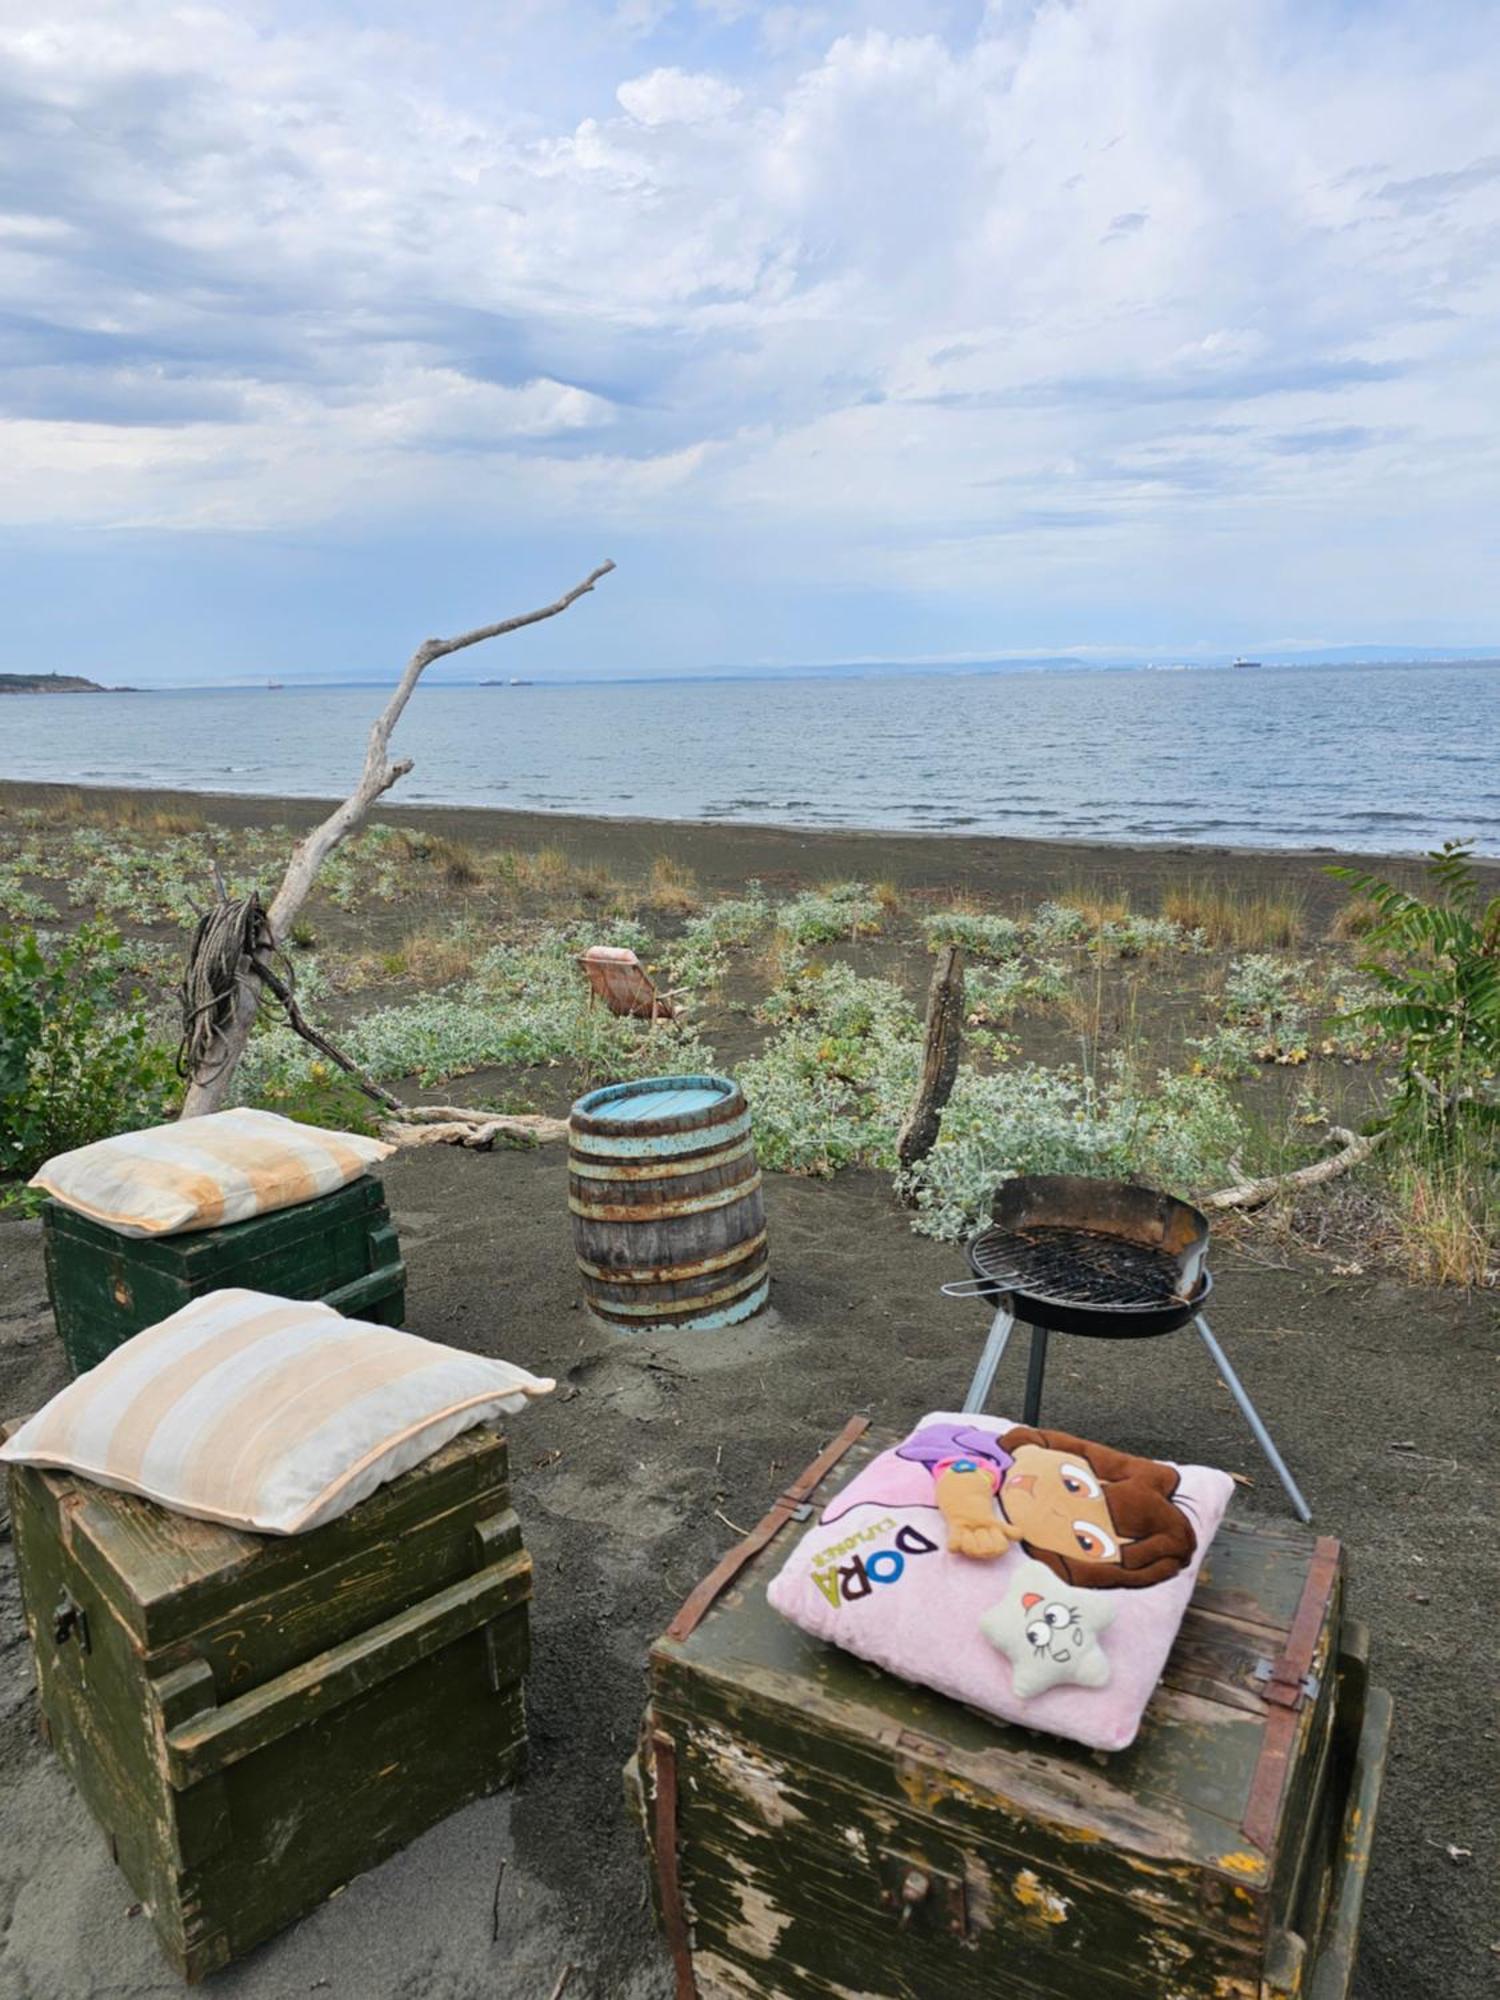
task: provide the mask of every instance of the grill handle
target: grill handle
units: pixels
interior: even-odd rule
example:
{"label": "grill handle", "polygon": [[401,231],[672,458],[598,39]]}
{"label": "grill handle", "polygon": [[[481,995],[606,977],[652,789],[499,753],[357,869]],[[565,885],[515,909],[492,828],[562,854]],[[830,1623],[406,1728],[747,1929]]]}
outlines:
{"label": "grill handle", "polygon": [[995,1297],[999,1288],[993,1279],[980,1279],[976,1277],[945,1283],[938,1288],[943,1296],[952,1298],[969,1299]]}

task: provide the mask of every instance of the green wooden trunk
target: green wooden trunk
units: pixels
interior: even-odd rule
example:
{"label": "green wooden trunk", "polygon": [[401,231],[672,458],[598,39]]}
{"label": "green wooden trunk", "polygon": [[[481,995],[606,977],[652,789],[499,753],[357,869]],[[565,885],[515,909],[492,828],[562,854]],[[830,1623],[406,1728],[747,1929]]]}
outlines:
{"label": "green wooden trunk", "polygon": [[161,1321],[207,1291],[241,1286],[293,1299],[318,1299],[348,1315],[399,1327],[404,1319],[406,1270],[379,1180],[366,1174],[328,1195],[221,1228],[146,1239],[127,1237],[52,1200],[43,1205],[44,1243],[49,1294],[58,1330],[74,1374],[85,1372],[135,1333]]}
{"label": "green wooden trunk", "polygon": [[[1342,1556],[1297,1526],[1225,1524],[1216,1537],[1163,1679],[1132,1748],[1110,1756],[998,1722],[895,1679],[796,1630],[766,1604],[765,1589],[806,1525],[782,1509],[780,1528],[687,1636],[662,1638],[650,1654],[650,1707],[626,1783],[652,1848],[658,1911],[676,1960],[678,2000],[1294,2000],[1345,2000],[1390,1716],[1389,1697],[1368,1687],[1366,1635],[1342,1615]],[[1311,1660],[1279,1702],[1264,1698],[1295,1625],[1310,1635]],[[817,1491],[818,1505],[891,1437],[857,1445]]]}
{"label": "green wooden trunk", "polygon": [[467,1433],[335,1522],[300,1537],[262,1537],[213,1526],[61,1474],[13,1466],[11,1496],[16,1557],[39,1685],[42,1727],[107,1836],[119,1866],[152,1917],[168,1959],[194,1980],[250,1949],[460,1806],[517,1778],[526,1754],[522,1677],[527,1664],[531,1567],[510,1502],[505,1439],[482,1428]]}

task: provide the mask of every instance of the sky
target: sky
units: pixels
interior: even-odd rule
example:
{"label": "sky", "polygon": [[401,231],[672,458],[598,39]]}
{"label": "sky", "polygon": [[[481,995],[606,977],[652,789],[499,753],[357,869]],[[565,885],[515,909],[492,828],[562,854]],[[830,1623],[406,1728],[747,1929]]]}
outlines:
{"label": "sky", "polygon": [[608,556],[620,567],[564,618],[433,670],[433,675],[684,672],[712,666],[1017,656],[1190,659],[1336,646],[1500,646],[1500,9],[1490,0],[876,0],[794,5],[723,0],[303,0],[227,6],[139,0],[0,1],[0,666],[150,682],[392,675],[415,644],[547,602]]}

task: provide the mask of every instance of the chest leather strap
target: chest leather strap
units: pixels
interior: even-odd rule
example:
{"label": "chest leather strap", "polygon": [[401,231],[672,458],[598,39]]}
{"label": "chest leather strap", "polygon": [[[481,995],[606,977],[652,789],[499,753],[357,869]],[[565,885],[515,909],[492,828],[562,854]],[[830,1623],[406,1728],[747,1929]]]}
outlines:
{"label": "chest leather strap", "polygon": [[1261,1748],[1242,1823],[1243,1834],[1264,1853],[1270,1854],[1275,1843],[1280,1811],[1302,1710],[1308,1700],[1307,1681],[1340,1565],[1341,1549],[1335,1537],[1320,1537],[1316,1542],[1302,1594],[1282,1651],[1274,1663],[1263,1693],[1268,1706]]}

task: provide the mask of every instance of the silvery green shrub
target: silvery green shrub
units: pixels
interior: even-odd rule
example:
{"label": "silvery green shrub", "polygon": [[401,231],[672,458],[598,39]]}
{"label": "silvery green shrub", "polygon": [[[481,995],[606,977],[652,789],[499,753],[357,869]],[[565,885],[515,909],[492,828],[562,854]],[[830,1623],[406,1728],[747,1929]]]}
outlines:
{"label": "silvery green shrub", "polygon": [[923,919],[922,927],[930,949],[936,950],[948,944],[958,945],[975,957],[995,961],[1008,960],[1019,956],[1024,942],[1022,926],[1013,919],[1000,915],[950,910],[935,913]]}
{"label": "silvery green shrub", "polygon": [[1153,1088],[1118,1064],[1102,1080],[1070,1066],[1053,1069],[1031,1064],[986,1075],[962,1068],[933,1150],[901,1184],[917,1203],[916,1229],[942,1239],[958,1241],[988,1219],[996,1189],[1017,1174],[1068,1173],[1141,1180],[1171,1191],[1189,1192],[1217,1180],[1244,1135],[1243,1120],[1221,1086],[1211,1077],[1159,1074]]}

